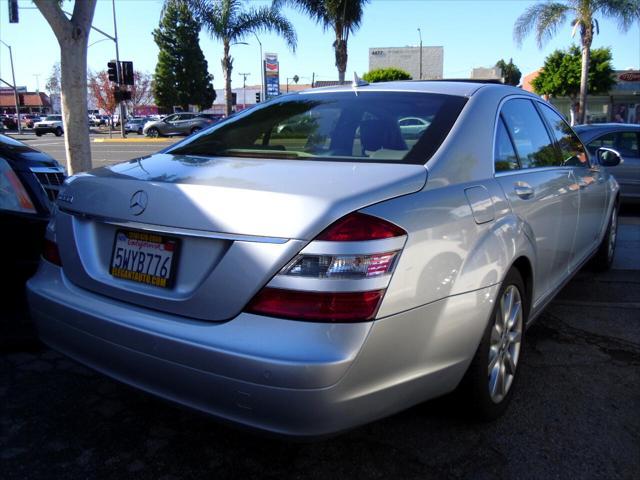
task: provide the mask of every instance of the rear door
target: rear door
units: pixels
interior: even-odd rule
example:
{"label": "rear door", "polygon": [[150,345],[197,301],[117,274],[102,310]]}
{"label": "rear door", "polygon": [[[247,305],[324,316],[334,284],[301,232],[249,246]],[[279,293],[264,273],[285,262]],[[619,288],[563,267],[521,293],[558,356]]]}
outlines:
{"label": "rear door", "polygon": [[556,288],[567,276],[572,253],[575,233],[578,224],[579,192],[570,167],[562,167],[557,149],[544,123],[532,101],[527,98],[515,98],[507,101],[502,105],[496,140],[496,150],[501,145],[502,150],[495,153],[496,177],[503,189],[514,211],[527,225],[526,233],[535,245],[537,255],[535,268],[536,276],[534,303]]}

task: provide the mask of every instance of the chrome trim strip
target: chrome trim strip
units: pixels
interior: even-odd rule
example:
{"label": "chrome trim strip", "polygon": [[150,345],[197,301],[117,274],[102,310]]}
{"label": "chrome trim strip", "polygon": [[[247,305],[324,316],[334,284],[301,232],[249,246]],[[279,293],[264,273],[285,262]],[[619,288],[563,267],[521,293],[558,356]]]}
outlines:
{"label": "chrome trim strip", "polygon": [[277,288],[291,290],[307,291],[326,292],[357,292],[375,290],[381,290],[387,288],[391,278],[391,273],[377,277],[361,279],[341,279],[300,277],[288,275],[276,275],[267,285],[267,287]]}
{"label": "chrome trim strip", "polygon": [[379,253],[383,253],[400,250],[404,247],[407,237],[407,235],[378,240],[356,241],[312,241],[299,253],[302,255],[306,254],[313,255],[366,255]]}
{"label": "chrome trim strip", "polygon": [[287,243],[290,239],[277,237],[270,237],[236,234],[232,234],[174,227],[118,220],[75,212],[67,209],[58,205],[60,211],[75,217],[99,222],[116,226],[138,230],[182,236],[192,237],[207,238],[221,240],[239,241],[260,243],[283,244]]}
{"label": "chrome trim strip", "polygon": [[60,173],[64,174],[65,172],[63,168],[61,167],[30,167],[29,170],[35,173]]}

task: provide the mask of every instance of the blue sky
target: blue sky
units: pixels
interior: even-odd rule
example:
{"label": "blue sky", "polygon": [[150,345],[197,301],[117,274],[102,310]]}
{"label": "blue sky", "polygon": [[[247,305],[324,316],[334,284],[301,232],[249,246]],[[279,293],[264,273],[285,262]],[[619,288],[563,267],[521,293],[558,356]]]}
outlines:
{"label": "blue sky", "polygon": [[[438,45],[444,47],[444,77],[467,77],[473,67],[493,65],[500,58],[512,58],[525,74],[543,65],[544,57],[557,48],[563,48],[572,43],[571,29],[568,24],[540,51],[532,35],[520,48],[511,39],[514,21],[533,2],[522,0],[373,0],[365,9],[363,25],[349,40],[348,78],[355,71],[361,74],[368,70],[368,48],[373,47],[393,47],[419,44],[417,28],[422,30],[423,46]],[[17,83],[35,90],[39,74],[39,86],[43,89],[54,62],[59,59],[59,46],[47,23],[29,0],[20,0],[20,24],[8,24],[7,0],[0,0],[0,39],[12,45]],[[333,36],[307,18],[288,8],[286,13],[298,33],[298,50],[292,54],[276,35],[259,34],[264,51],[279,53],[282,81],[297,74],[301,83],[310,83],[313,72],[318,80],[337,79],[332,46]],[[150,33],[158,25],[162,0],[116,0],[116,6],[121,60],[133,60],[136,69],[153,72],[158,51]],[[601,34],[594,39],[594,47],[608,46],[612,48],[615,69],[640,68],[640,32],[638,22],[625,34],[619,33],[616,22],[600,18]],[[260,61],[258,44],[254,36],[245,38],[249,45],[236,45],[231,48],[234,59],[233,87],[242,87],[242,78],[238,72],[248,72],[247,85],[258,84],[260,77]],[[212,40],[202,31],[200,42],[214,78],[214,88],[223,88],[223,78],[220,66],[221,44]],[[101,41],[89,48],[89,69],[104,70],[108,61],[115,56],[113,41]],[[93,25],[112,34],[113,24],[110,0],[99,0]],[[6,80],[10,78],[8,49],[0,44],[0,77]],[[95,32],[91,34],[90,44],[105,38]],[[260,0],[247,0],[248,5],[271,3]],[[67,1],[64,8],[72,10],[72,2]]]}

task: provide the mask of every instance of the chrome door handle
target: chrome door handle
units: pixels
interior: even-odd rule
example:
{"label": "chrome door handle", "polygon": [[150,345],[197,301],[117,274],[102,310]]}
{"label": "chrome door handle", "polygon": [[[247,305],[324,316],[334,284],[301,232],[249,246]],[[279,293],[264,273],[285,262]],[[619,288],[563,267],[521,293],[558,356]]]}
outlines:
{"label": "chrome door handle", "polygon": [[526,199],[531,198],[534,194],[534,189],[530,185],[525,182],[516,182],[514,186],[514,190],[515,194],[521,198]]}

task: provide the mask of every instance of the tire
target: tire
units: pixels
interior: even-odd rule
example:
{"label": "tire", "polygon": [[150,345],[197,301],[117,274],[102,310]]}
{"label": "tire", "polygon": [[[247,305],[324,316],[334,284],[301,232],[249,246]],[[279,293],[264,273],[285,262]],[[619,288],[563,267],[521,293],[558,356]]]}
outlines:
{"label": "tire", "polygon": [[42,136],[42,133],[37,131],[36,130],[35,135],[38,137]]}
{"label": "tire", "polygon": [[[511,269],[502,283],[494,308],[475,355],[462,381],[457,393],[471,415],[478,420],[492,420],[501,416],[507,408],[511,400],[518,377],[518,367],[522,360],[524,332],[529,304],[521,275],[516,269]],[[510,322],[503,313],[503,309],[507,309],[514,321]],[[503,329],[506,323],[507,329]]]}
{"label": "tire", "polygon": [[59,137],[63,135],[63,132],[62,128],[58,127],[56,127],[56,129],[54,131],[55,136]]}
{"label": "tire", "polygon": [[605,235],[601,243],[592,260],[591,264],[594,270],[599,271],[607,271],[612,265],[615,252],[615,247],[617,235],[618,216],[619,205],[617,199],[610,217]]}
{"label": "tire", "polygon": [[190,132],[192,134],[193,134],[201,130],[201,128],[199,127],[193,127]]}
{"label": "tire", "polygon": [[137,132],[138,135],[142,135],[143,133],[142,129],[138,129]]}
{"label": "tire", "polygon": [[160,135],[160,133],[158,129],[154,127],[148,130],[146,134],[149,137],[154,138],[158,138]]}

